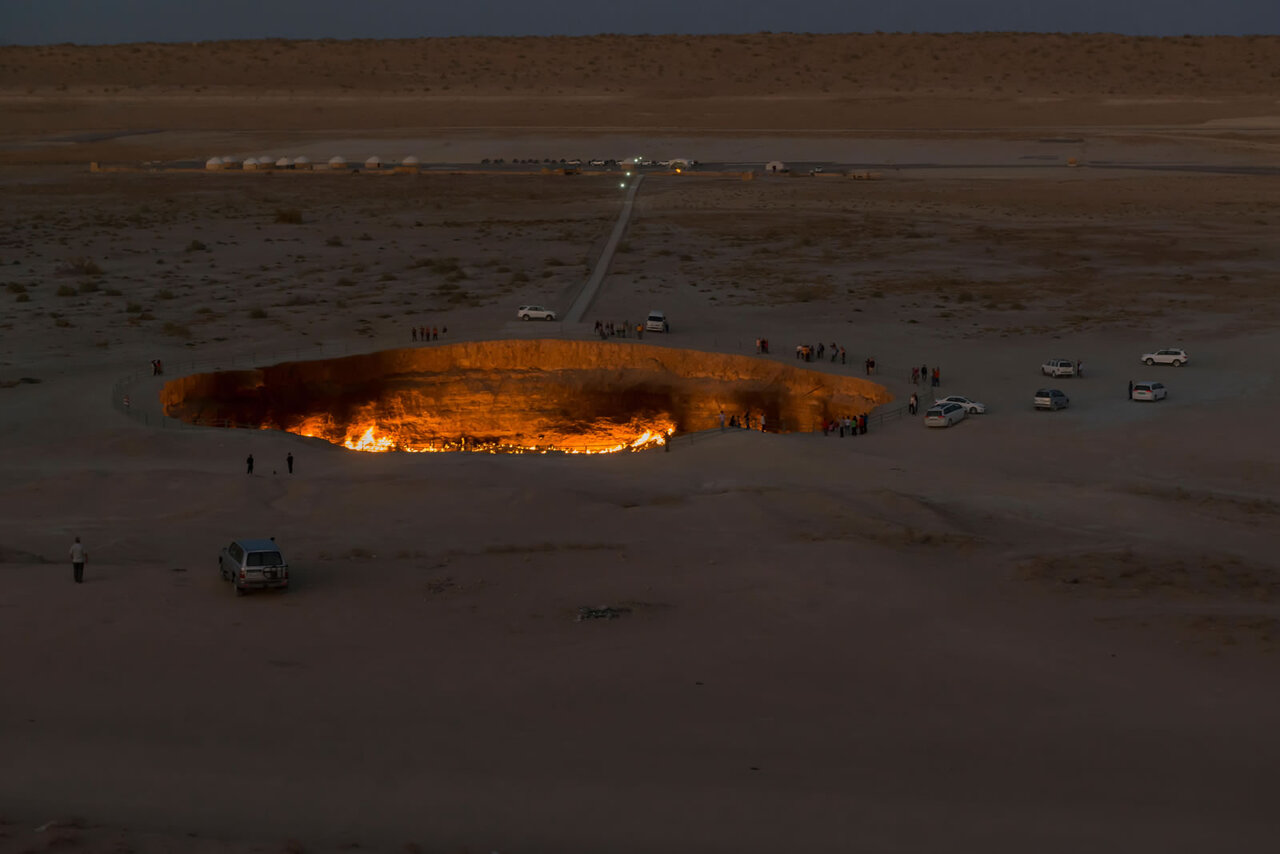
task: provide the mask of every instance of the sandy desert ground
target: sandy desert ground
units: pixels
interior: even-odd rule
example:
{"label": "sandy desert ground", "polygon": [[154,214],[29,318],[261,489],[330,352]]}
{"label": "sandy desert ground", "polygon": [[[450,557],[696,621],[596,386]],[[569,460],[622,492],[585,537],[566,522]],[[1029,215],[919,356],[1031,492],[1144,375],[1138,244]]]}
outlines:
{"label": "sandy desert ground", "polygon": [[[1280,639],[1278,386],[1280,88],[1273,40],[996,36],[479,41],[1,48],[0,231],[0,680],[0,851],[130,852],[1161,851],[1268,851],[1280,829],[1275,813]],[[813,369],[854,374],[873,355],[895,411],[911,392],[911,365],[941,365],[943,393],[973,395],[991,410],[944,431],[896,417],[857,438],[733,431],[676,438],[669,451],[599,457],[363,454],[279,432],[183,428],[154,418],[153,358],[170,374],[409,346],[409,325],[448,325],[448,340],[591,336],[591,319],[634,319],[653,306],[673,317],[669,347],[749,355],[762,334],[785,361],[797,342],[839,342],[852,361]],[[529,326],[513,316],[523,301],[566,308],[594,263],[619,211],[617,175],[424,174],[395,176],[88,171],[87,164],[294,153],[367,157],[373,144],[432,163],[645,152],[748,164],[777,159],[874,166],[882,178],[650,176],[588,323]],[[295,566],[289,593],[238,598],[216,576],[216,552],[230,537],[276,535]],[[1054,381],[1073,401],[1060,413],[1030,408],[1045,358],[1082,359],[1085,376]],[[1194,360],[1185,368],[1145,368],[1137,357],[1168,344],[1186,346]],[[1152,378],[1170,386],[1163,403],[1126,401],[1127,381]],[[66,549],[78,534],[90,551],[85,585],[73,585]],[[586,91],[553,85],[562,64],[599,69]],[[625,71],[661,65],[679,85],[631,86]],[[142,420],[124,416],[113,390],[126,377]],[[580,606],[627,608],[619,620],[576,620]]]}

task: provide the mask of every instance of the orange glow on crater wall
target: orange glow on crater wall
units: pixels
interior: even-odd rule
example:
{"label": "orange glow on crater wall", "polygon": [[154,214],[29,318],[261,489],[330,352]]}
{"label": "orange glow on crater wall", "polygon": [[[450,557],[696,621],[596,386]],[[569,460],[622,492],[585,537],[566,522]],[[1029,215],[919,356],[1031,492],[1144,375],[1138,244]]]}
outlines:
{"label": "orange glow on crater wall", "polygon": [[194,423],[277,429],[325,440],[358,451],[541,453],[608,453],[657,447],[674,434],[717,427],[721,409],[729,416],[750,412],[756,425],[761,413],[770,432],[818,430],[823,419],[865,412],[891,398],[881,386],[858,378],[808,370],[769,359],[657,347],[631,341],[496,341],[393,350],[329,360],[285,363],[252,370],[193,375],[166,383],[161,395],[166,414]]}

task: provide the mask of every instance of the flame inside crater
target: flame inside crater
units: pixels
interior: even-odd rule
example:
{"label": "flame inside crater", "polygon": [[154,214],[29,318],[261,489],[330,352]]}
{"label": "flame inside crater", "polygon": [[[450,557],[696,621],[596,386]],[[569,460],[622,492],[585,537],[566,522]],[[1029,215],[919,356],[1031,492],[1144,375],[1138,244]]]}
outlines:
{"label": "flame inside crater", "polygon": [[822,419],[863,412],[891,398],[882,387],[861,379],[801,369],[775,360],[667,348],[622,341],[518,341],[479,342],[394,350],[336,359],[285,363],[252,370],[193,375],[169,382],[161,392],[166,414],[196,423],[284,430],[366,452],[474,451],[510,453],[605,453],[659,447],[673,434],[717,427],[721,410],[727,418],[748,416],[757,429],[762,414],[769,432],[819,429]]}

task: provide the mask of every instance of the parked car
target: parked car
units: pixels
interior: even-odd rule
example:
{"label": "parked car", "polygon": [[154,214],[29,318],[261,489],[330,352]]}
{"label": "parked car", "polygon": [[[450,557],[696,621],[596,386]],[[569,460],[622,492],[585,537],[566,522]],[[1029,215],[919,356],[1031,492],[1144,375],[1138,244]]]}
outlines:
{"label": "parked car", "polygon": [[1148,366],[1153,366],[1159,364],[1167,364],[1178,368],[1189,362],[1189,355],[1182,348],[1169,348],[1159,350],[1153,353],[1147,353],[1142,356],[1142,362]]}
{"label": "parked car", "polygon": [[218,560],[219,569],[222,579],[230,581],[237,595],[241,595],[252,589],[286,589],[289,583],[289,567],[273,538],[261,539],[242,539],[233,541],[221,550]]}
{"label": "parked car", "polygon": [[552,321],[556,321],[556,314],[553,310],[541,305],[523,305],[518,308],[517,315],[521,320],[527,321],[537,319]]}
{"label": "parked car", "polygon": [[958,403],[940,403],[927,410],[924,419],[925,425],[929,427],[948,427],[966,418],[966,409]]}
{"label": "parked car", "polygon": [[645,326],[645,330],[651,332],[670,332],[669,325],[663,312],[655,310],[651,310],[648,315]]}
{"label": "parked car", "polygon": [[947,403],[954,403],[963,407],[968,415],[986,414],[986,405],[963,396],[953,395],[941,399],[935,400],[935,405],[941,405]]}
{"label": "parked car", "polygon": [[1161,382],[1146,381],[1134,383],[1131,399],[1138,401],[1156,401],[1165,399],[1167,396],[1167,390]]}
{"label": "parked car", "polygon": [[1073,360],[1058,359],[1046,361],[1042,365],[1042,374],[1053,377],[1067,377],[1076,375],[1076,364]]}
{"label": "parked car", "polygon": [[1063,392],[1056,389],[1040,389],[1035,393],[1034,402],[1035,409],[1042,409],[1055,410],[1069,407],[1069,397]]}

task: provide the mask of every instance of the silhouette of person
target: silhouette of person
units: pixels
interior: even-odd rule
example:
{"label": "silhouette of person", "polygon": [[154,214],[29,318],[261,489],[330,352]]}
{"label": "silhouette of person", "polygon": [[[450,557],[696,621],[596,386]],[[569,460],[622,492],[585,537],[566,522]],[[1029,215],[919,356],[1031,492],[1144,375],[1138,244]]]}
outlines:
{"label": "silhouette of person", "polygon": [[76,536],[70,550],[70,556],[73,566],[73,578],[75,583],[83,583],[83,576],[84,566],[87,556],[87,552],[84,547],[79,536]]}
{"label": "silhouette of person", "polygon": [[288,473],[292,474],[293,472],[294,458],[291,452],[287,454],[286,461],[287,465]]}
{"label": "silhouette of person", "polygon": [[247,470],[247,474],[252,475],[254,467],[254,458],[252,454],[249,454],[246,460]]}

